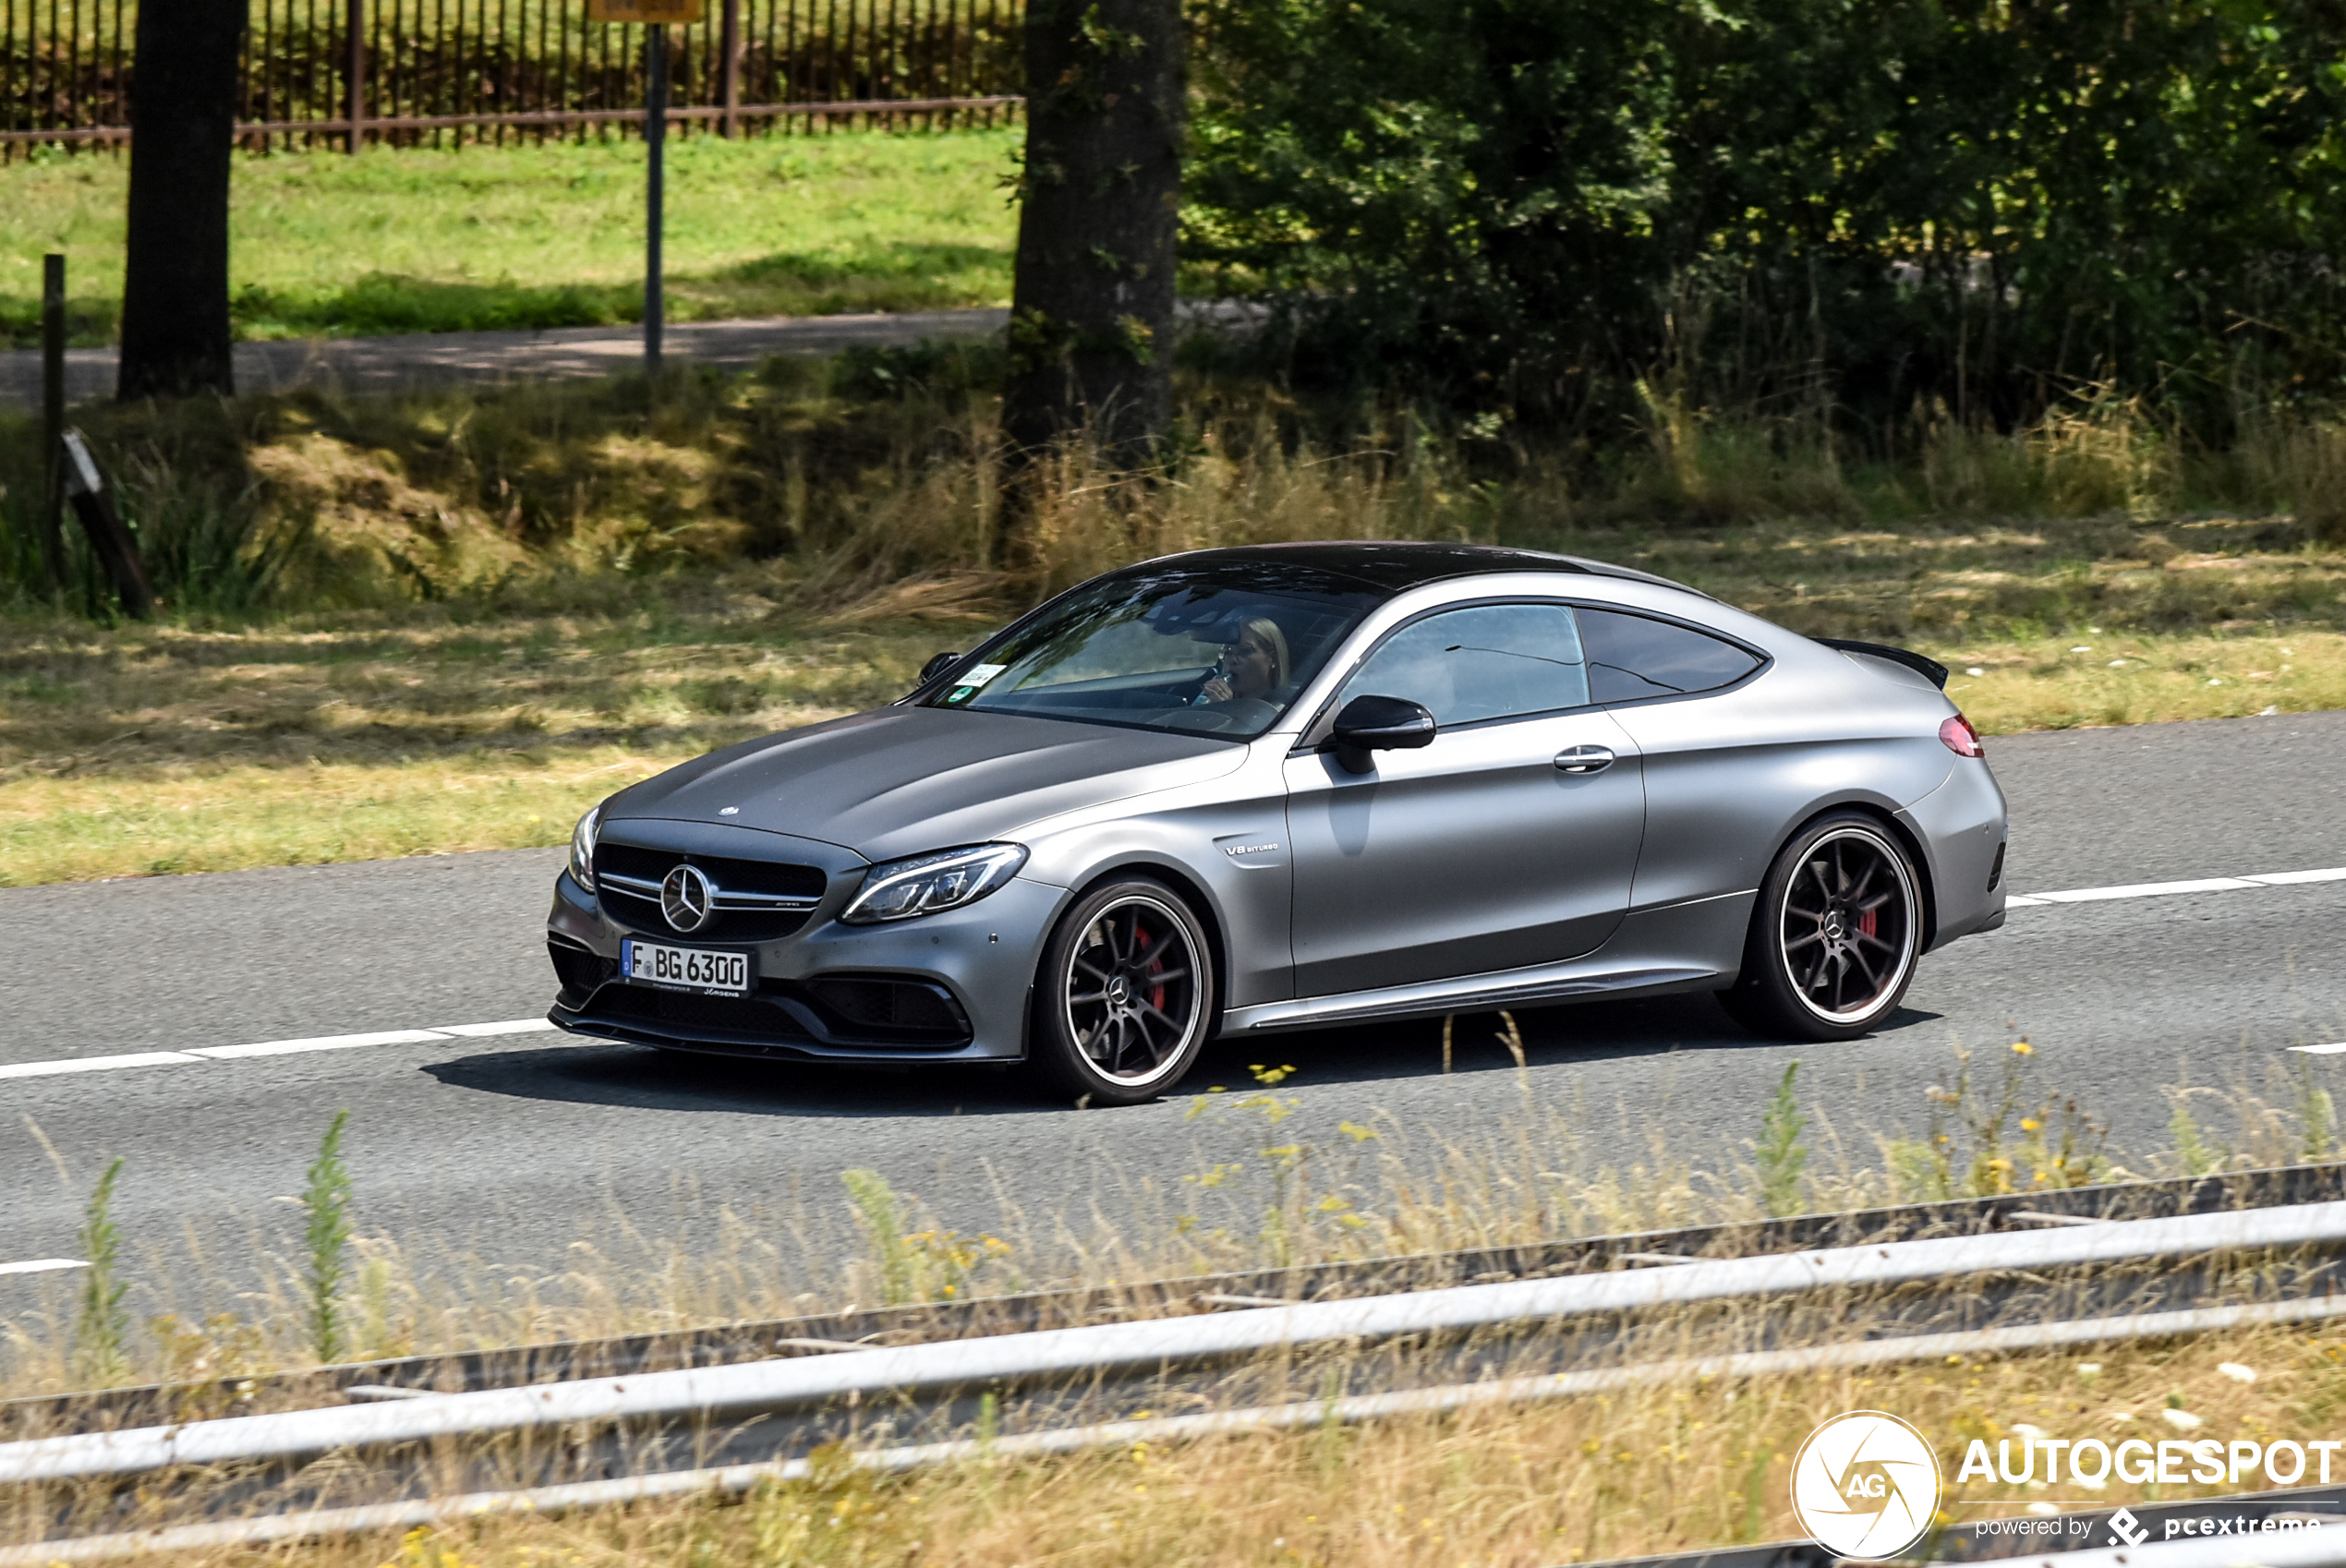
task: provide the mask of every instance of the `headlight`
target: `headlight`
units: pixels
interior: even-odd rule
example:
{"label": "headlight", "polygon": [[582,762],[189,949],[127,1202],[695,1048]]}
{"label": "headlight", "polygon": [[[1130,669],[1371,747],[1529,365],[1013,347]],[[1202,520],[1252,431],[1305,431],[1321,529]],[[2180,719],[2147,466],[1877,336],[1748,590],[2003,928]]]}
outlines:
{"label": "headlight", "polygon": [[1027,849],[1017,844],[986,844],[877,864],[867,875],[863,887],[840,918],[848,923],[874,923],[905,919],[970,904],[997,889],[1015,874],[1028,856]]}
{"label": "headlight", "polygon": [[593,862],[599,806],[586,811],[574,828],[570,847],[569,870],[572,876],[582,887],[590,892],[597,891]]}

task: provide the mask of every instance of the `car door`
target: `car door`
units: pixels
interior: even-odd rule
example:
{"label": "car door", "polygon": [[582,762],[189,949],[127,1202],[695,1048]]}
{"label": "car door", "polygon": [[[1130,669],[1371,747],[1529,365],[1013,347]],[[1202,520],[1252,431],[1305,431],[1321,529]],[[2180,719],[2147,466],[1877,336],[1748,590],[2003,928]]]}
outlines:
{"label": "car door", "polygon": [[1370,773],[1349,774],[1330,753],[1298,753],[1286,765],[1294,893],[1292,935],[1300,998],[1532,966],[1586,954],[1608,938],[1627,907],[1643,831],[1642,765],[1636,744],[1611,714],[1589,705],[1588,670],[1570,607],[1551,601],[1461,606],[1426,615],[1392,632],[1343,685],[1336,706],[1363,694],[1403,697],[1426,706],[1440,728],[1424,749],[1373,752]]}
{"label": "car door", "polygon": [[1642,755],[1650,842],[1639,869],[1634,899],[1639,910],[1694,903],[1754,888],[1764,874],[1787,815],[1830,783],[1835,764],[1830,753],[1809,744],[1816,718],[1804,705],[1788,707],[1751,677],[1765,662],[1757,652],[1711,633],[1656,616],[1584,606],[1578,615],[1595,701],[1614,706],[1617,719],[1636,739]]}

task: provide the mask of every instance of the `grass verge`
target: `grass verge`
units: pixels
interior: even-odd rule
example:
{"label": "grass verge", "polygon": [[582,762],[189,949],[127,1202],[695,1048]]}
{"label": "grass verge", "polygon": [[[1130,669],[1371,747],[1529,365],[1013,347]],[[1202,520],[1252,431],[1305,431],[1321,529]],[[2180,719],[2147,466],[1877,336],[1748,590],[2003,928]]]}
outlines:
{"label": "grass verge", "polygon": [[[17,621],[0,651],[0,886],[560,844],[578,812],[623,785],[723,743],[878,705],[901,693],[930,652],[967,645],[1010,608],[996,598],[941,599],[925,618],[815,614],[791,605],[792,573],[740,567],[601,585],[584,607],[554,610],[431,605],[227,624],[97,627],[74,620]],[[2346,634],[2268,619],[2185,633],[2096,626],[2027,637],[1918,638],[1780,581],[1767,557],[1742,571],[1689,571],[1699,585],[1810,631],[1907,641],[1953,667],[1949,694],[1989,733],[2346,708]],[[1910,562],[1936,541],[1907,535],[1872,579],[1844,580],[1853,599],[1878,584],[1926,595],[1945,580],[1986,595],[1970,565],[1916,578]],[[1555,541],[1589,553],[1684,572],[1689,540],[1594,536]],[[2001,590],[2056,592],[2078,569],[2015,548],[2003,557]],[[2326,561],[2292,555],[2219,567],[2227,592],[2256,571],[2283,585],[2334,570]],[[1804,556],[1832,537],[1785,529],[1777,552]]]}
{"label": "grass verge", "polygon": [[65,620],[15,628],[0,660],[0,886],[562,843],[579,812],[628,782],[731,741],[874,706],[900,694],[944,631],[837,629],[776,621],[739,574],[667,587],[639,611],[454,618],[432,609],[395,617],[376,612],[233,629],[96,628]]}
{"label": "grass verge", "polygon": [[[614,141],[452,151],[374,149],[356,160],[337,153],[240,155],[232,187],[231,248],[235,324],[248,339],[598,325],[640,319],[644,153],[640,142]],[[669,144],[665,240],[669,319],[685,320],[1006,304],[1015,219],[999,184],[1022,131],[998,128],[897,134],[865,131],[736,139],[693,136]],[[73,336],[81,344],[113,342],[118,322],[127,170],[126,158],[50,155],[0,168],[0,335],[10,347],[37,347],[42,254],[67,253]]]}
{"label": "grass verge", "polygon": [[559,841],[561,824],[598,790],[719,744],[889,700],[937,648],[963,646],[1040,595],[1133,559],[1203,546],[1328,537],[1468,538],[1560,549],[1660,571],[1800,632],[1918,646],[1955,669],[1949,693],[1988,732],[2346,708],[2346,537],[2322,506],[2324,463],[2346,473],[2346,430],[2309,425],[2191,466],[2140,462],[2144,434],[2108,413],[2011,436],[1948,435],[1913,464],[1856,471],[1788,457],[1714,426],[1647,459],[1622,452],[1584,472],[1496,459],[1397,416],[1333,427],[1275,385],[1185,350],[1182,451],[1160,483],[1105,473],[1073,457],[1041,473],[1024,535],[1002,539],[994,404],[999,350],[929,348],[771,364],[755,375],[682,374],[650,396],[641,380],[349,398],[311,392],[86,412],[172,608],[156,626],[107,625],[87,560],[64,604],[35,597],[30,428],[0,420],[0,880],[18,882]]}

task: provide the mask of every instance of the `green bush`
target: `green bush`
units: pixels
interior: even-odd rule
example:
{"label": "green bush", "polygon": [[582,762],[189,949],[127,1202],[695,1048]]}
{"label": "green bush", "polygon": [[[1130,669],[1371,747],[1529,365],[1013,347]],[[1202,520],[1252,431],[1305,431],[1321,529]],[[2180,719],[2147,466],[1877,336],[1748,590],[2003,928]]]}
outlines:
{"label": "green bush", "polygon": [[2155,391],[2204,434],[2225,436],[2241,402],[2337,393],[2341,294],[2330,259],[2346,252],[2345,90],[2329,30],[2299,0],[2151,6],[2122,0],[2015,7],[1973,0],[1217,0],[1202,54],[1184,254],[1283,302],[1282,352],[1301,377],[1383,389],[1397,384],[1605,438],[1646,423],[1636,386],[1661,377],[1676,399],[1778,413],[1806,409],[1881,433],[1923,416],[2015,428],[2088,380],[2125,395]]}

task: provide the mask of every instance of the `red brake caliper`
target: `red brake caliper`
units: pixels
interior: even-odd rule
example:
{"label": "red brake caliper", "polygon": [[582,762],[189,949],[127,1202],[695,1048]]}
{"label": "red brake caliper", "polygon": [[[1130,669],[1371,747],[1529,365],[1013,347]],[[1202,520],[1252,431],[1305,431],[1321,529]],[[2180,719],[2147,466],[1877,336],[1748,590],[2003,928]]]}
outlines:
{"label": "red brake caliper", "polygon": [[[1149,996],[1150,1006],[1163,1011],[1166,989],[1161,983],[1153,988]],[[1140,946],[1145,951],[1152,944],[1152,940],[1144,931],[1141,931],[1136,928],[1136,934]],[[1152,955],[1149,959],[1149,969],[1152,973],[1159,971],[1163,969],[1162,958]]]}
{"label": "red brake caliper", "polygon": [[1861,933],[1869,937],[1877,936],[1880,909],[1876,907],[1863,911],[1858,926]]}

